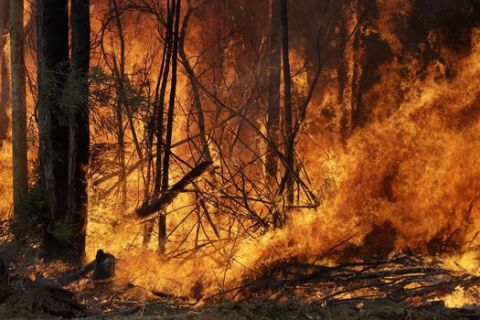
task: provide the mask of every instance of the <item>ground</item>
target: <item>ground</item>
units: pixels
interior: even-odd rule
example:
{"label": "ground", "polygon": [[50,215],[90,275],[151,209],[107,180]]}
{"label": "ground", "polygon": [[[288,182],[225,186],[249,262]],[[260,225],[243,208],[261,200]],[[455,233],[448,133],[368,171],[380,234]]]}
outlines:
{"label": "ground", "polygon": [[[418,307],[414,307],[406,304],[393,302],[385,299],[378,300],[350,301],[335,302],[322,307],[319,303],[308,304],[298,301],[281,302],[277,301],[227,302],[213,306],[187,310],[182,310],[163,302],[150,303],[143,306],[137,306],[108,314],[90,316],[82,319],[88,319],[137,320],[135,319],[150,320],[220,320],[224,319],[239,320],[291,320],[295,319],[304,320],[387,320],[395,319],[412,320],[457,320],[480,319],[480,310],[447,309],[440,303],[432,303]],[[0,310],[0,319],[50,319],[56,317],[40,314],[30,314],[26,312],[20,312],[6,309],[2,306]]]}

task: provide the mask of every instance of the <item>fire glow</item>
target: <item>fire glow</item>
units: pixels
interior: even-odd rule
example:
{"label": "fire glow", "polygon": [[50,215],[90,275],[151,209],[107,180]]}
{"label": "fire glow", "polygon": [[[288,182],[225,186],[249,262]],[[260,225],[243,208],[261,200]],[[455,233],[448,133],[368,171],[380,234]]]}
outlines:
{"label": "fire glow", "polygon": [[[479,247],[480,145],[480,26],[474,4],[463,0],[460,9],[448,16],[449,4],[438,9],[439,20],[427,16],[421,1],[339,1],[335,4],[324,1],[289,2],[289,83],[282,72],[277,85],[280,130],[275,143],[267,116],[272,71],[271,32],[270,28],[275,0],[256,5],[254,1],[182,1],[180,7],[176,80],[169,73],[165,78],[165,122],[169,95],[174,107],[168,186],[159,194],[163,196],[204,161],[212,164],[174,194],[174,198],[157,211],[140,217],[137,213],[153,203],[156,157],[155,134],[151,132],[166,53],[167,4],[173,1],[91,1],[92,45],[90,67],[90,164],[86,262],[94,259],[99,248],[117,257],[115,285],[122,288],[131,284],[146,291],[196,299],[201,304],[216,299],[240,299],[261,296],[248,281],[259,282],[268,272],[294,294],[311,301],[360,297],[399,297],[414,303],[441,300],[449,307],[478,306]],[[8,137],[0,148],[0,187],[3,197],[0,213],[6,220],[12,213],[11,142]],[[348,290],[351,273],[364,274],[374,269],[388,275],[380,280],[389,288],[399,281],[403,294],[374,287]],[[27,91],[29,116],[35,117],[36,79],[35,47],[27,49],[27,71],[32,84]],[[289,142],[286,107],[289,94],[293,108],[293,168],[288,168]],[[35,169],[38,143],[33,119],[29,142],[30,168]],[[342,281],[333,289],[335,281],[304,283],[297,279],[322,272]],[[275,144],[277,172],[270,177],[266,166],[270,146]],[[448,284],[450,290],[422,291],[427,282]],[[419,277],[419,267],[432,272],[434,280]],[[162,240],[159,219],[166,220],[166,237]],[[269,283],[266,292],[282,295]],[[284,71],[285,53],[276,65]],[[400,274],[415,280],[403,283]],[[457,21],[463,14],[468,23]],[[299,266],[310,266],[299,272]]]}

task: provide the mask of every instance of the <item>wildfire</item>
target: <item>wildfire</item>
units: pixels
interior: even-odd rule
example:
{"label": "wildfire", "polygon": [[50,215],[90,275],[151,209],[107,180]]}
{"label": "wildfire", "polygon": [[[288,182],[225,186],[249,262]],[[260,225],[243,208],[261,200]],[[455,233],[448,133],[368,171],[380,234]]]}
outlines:
{"label": "wildfire", "polygon": [[[396,260],[401,253],[409,252],[423,256],[422,267],[440,266],[449,272],[434,279],[439,282],[459,274],[480,277],[479,243],[480,151],[480,28],[469,28],[471,40],[467,52],[446,45],[445,35],[436,28],[428,30],[426,42],[410,44],[397,29],[417,13],[413,1],[378,1],[375,14],[361,13],[366,8],[346,2],[324,12],[326,21],[340,9],[342,24],[327,29],[325,37],[316,36],[317,46],[327,48],[318,61],[312,52],[313,32],[295,24],[292,28],[305,36],[292,39],[289,52],[295,121],[301,118],[303,101],[310,99],[295,137],[295,202],[289,202],[279,190],[287,170],[284,159],[289,139],[285,134],[278,140],[279,168],[277,186],[269,185],[264,164],[269,143],[266,118],[269,66],[268,38],[264,31],[225,30],[231,21],[225,21],[214,33],[207,5],[197,7],[185,29],[183,48],[190,66],[180,58],[176,93],[173,98],[175,110],[169,189],[207,156],[203,143],[207,144],[212,168],[186,188],[159,214],[166,218],[167,238],[166,253],[159,256],[159,215],[154,214],[142,220],[130,213],[149,202],[153,193],[154,134],[149,132],[157,114],[153,111],[164,61],[163,53],[165,7],[153,14],[145,8],[137,13],[126,3],[116,23],[108,1],[92,4],[92,34],[97,35],[91,64],[92,78],[91,164],[86,259],[92,261],[99,247],[113,254],[119,259],[115,285],[133,284],[150,292],[157,291],[200,300],[215,297],[237,298],[232,292],[268,268],[288,261],[308,265],[313,269],[353,263],[372,256],[382,259],[381,270],[387,272],[402,264]],[[8,218],[12,209],[11,147],[9,138],[0,143],[0,218]],[[451,308],[480,304],[476,283],[467,289],[458,284],[452,292],[428,300],[442,299]],[[325,285],[316,294],[320,300],[333,293],[340,298],[352,298],[354,293],[340,293]],[[283,211],[287,221],[275,229],[271,212]],[[30,155],[33,170],[37,151],[36,138],[32,135]],[[389,295],[379,289],[362,289],[361,294]],[[28,96],[29,112],[35,114],[34,94],[30,91]],[[404,286],[415,291],[427,280],[423,279]],[[34,58],[27,60],[29,74],[35,74]],[[244,24],[250,23],[248,13],[241,11]],[[347,266],[341,272],[366,271]],[[283,100],[286,84],[278,85]],[[190,9],[189,2],[181,7],[182,13]],[[118,74],[123,59],[124,75]],[[167,98],[172,88],[168,87],[163,93]],[[146,225],[154,229],[148,236]],[[171,73],[164,78],[173,82]],[[117,145],[122,138],[123,150]]]}

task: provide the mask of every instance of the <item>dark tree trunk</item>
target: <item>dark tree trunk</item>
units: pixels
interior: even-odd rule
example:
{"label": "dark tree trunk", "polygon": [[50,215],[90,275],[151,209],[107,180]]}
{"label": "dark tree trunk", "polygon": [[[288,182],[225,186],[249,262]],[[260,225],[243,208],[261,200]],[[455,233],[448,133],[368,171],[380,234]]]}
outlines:
{"label": "dark tree trunk", "polygon": [[72,52],[71,71],[69,67],[69,37],[67,0],[38,0],[38,68],[39,98],[38,111],[40,146],[40,182],[44,199],[46,215],[44,244],[48,254],[77,258],[83,255],[85,248],[85,235],[87,208],[87,173],[89,153],[88,106],[88,87],[87,78],[89,59],[90,22],[88,1],[80,0],[72,0],[71,6],[72,44]]}
{"label": "dark tree trunk", "polygon": [[[162,190],[165,191],[169,188],[169,171],[173,128],[173,124],[175,109],[175,102],[177,82],[177,71],[179,36],[180,15],[181,7],[181,0],[177,0],[175,4],[172,8],[175,12],[175,24],[173,34],[172,59],[172,75],[170,91],[169,104],[167,115],[165,145],[165,149],[162,168],[163,169],[162,176]],[[158,248],[160,253],[162,254],[166,253],[167,230],[166,215],[162,213],[159,220],[159,235]]]}
{"label": "dark tree trunk", "polygon": [[40,147],[40,177],[46,212],[45,239],[45,245],[48,251],[56,249],[61,244],[65,245],[65,239],[59,239],[56,229],[59,224],[63,223],[67,209],[68,187],[68,178],[69,132],[68,119],[62,101],[67,75],[68,51],[68,19],[67,0],[39,0],[37,5],[38,11],[38,75],[39,91],[38,112]]}
{"label": "dark tree trunk", "polygon": [[271,26],[269,52],[269,87],[268,91],[267,130],[268,138],[271,140],[272,144],[268,144],[267,149],[265,169],[269,185],[276,184],[276,177],[278,169],[278,162],[275,148],[278,147],[280,130],[280,90],[281,68],[281,38],[282,34],[281,29],[281,5],[280,0],[272,0],[271,11]]}
{"label": "dark tree trunk", "polygon": [[285,185],[287,196],[287,201],[290,206],[294,201],[294,182],[293,178],[294,162],[294,146],[293,121],[291,75],[289,56],[289,43],[288,10],[288,0],[281,0],[281,7],[282,37],[283,74],[284,82],[284,113],[286,149],[286,162]]}
{"label": "dark tree trunk", "polygon": [[[276,194],[278,183],[277,179],[278,169],[277,149],[280,142],[280,92],[281,70],[282,25],[281,18],[281,0],[271,0],[271,16],[269,54],[269,80],[268,95],[267,118],[267,134],[268,138],[271,142],[267,146],[265,165],[266,180],[267,186],[274,188],[270,191]],[[281,226],[281,219],[277,210],[273,209],[273,223],[275,228]]]}
{"label": "dark tree trunk", "polygon": [[23,28],[24,4],[23,0],[16,0],[11,3],[10,11],[11,33],[11,47],[12,93],[12,144],[13,166],[14,209],[15,217],[19,222],[26,218],[25,214],[27,202],[26,199],[28,191],[28,171],[27,148],[27,135],[26,124],[27,120],[26,107],[26,82],[24,56],[24,35]]}
{"label": "dark tree trunk", "polygon": [[162,66],[163,72],[161,80],[161,87],[159,93],[159,97],[157,101],[156,110],[156,158],[154,190],[154,196],[156,197],[161,191],[163,178],[162,157],[163,148],[164,120],[165,99],[172,56],[173,34],[173,23],[175,8],[175,0],[173,0],[169,2],[168,17],[166,29],[166,35],[164,49],[164,62]]}
{"label": "dark tree trunk", "polygon": [[90,54],[90,23],[89,0],[72,0],[71,7],[72,46],[71,67],[71,82],[75,87],[78,94],[75,98],[71,106],[69,129],[70,129],[69,176],[69,186],[68,209],[67,224],[72,226],[75,230],[74,235],[71,240],[76,255],[83,255],[85,248],[85,241],[87,218],[88,197],[87,188],[87,175],[89,159],[89,130],[88,77]]}
{"label": "dark tree trunk", "polygon": [[347,52],[348,47],[345,42],[348,37],[348,18],[342,9],[342,13],[338,23],[338,37],[337,44],[339,57],[337,70],[338,74],[338,102],[341,109],[340,130],[341,143],[346,147],[346,141],[350,133],[349,127],[350,123],[350,119],[349,106],[347,106],[348,96],[346,98],[346,91],[348,87],[349,71],[348,69],[350,61],[347,59],[351,58]]}

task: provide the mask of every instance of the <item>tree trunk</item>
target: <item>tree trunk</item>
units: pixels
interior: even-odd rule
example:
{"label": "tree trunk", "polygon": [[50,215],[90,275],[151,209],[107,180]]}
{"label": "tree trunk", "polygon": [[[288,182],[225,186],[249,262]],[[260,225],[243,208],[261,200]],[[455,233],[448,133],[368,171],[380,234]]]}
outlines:
{"label": "tree trunk", "polygon": [[[44,244],[48,252],[60,251],[69,249],[68,235],[74,234],[74,230],[64,225],[64,220],[67,209],[67,204],[69,181],[68,158],[70,146],[68,118],[63,103],[63,96],[67,75],[68,51],[68,17],[67,0],[38,0],[37,6],[38,14],[38,82],[39,86],[38,105],[38,112],[40,147],[39,153],[40,163],[40,183],[44,200],[46,214]],[[69,232],[59,232],[65,230]]]}
{"label": "tree trunk", "polygon": [[[162,190],[164,191],[169,188],[169,170],[171,151],[172,138],[175,107],[175,103],[177,80],[177,71],[179,36],[179,28],[181,5],[181,0],[177,0],[175,4],[172,8],[175,12],[175,23],[173,35],[172,62],[172,75],[170,91],[169,104],[167,115],[165,146],[162,169],[163,169],[162,176]],[[162,213],[159,220],[159,235],[158,248],[160,253],[164,254],[166,251],[167,234],[166,225],[166,215]]]}
{"label": "tree trunk", "polygon": [[12,145],[13,167],[14,208],[15,218],[20,221],[25,218],[25,208],[28,204],[26,199],[28,191],[28,171],[27,148],[26,121],[26,82],[24,60],[24,49],[23,24],[24,4],[23,0],[12,1],[10,9],[11,34],[12,96]]}
{"label": "tree trunk", "polygon": [[281,0],[281,12],[282,34],[282,45],[283,67],[284,89],[284,113],[286,149],[286,161],[285,186],[287,194],[287,204],[292,205],[294,201],[294,182],[292,173],[294,169],[294,147],[293,122],[291,76],[289,56],[289,38],[288,31],[289,33],[288,20],[288,0]]}
{"label": "tree trunk", "polygon": [[75,96],[71,108],[69,122],[70,141],[69,160],[69,183],[68,208],[66,221],[74,230],[73,236],[70,240],[77,256],[83,256],[85,248],[88,202],[88,190],[87,175],[89,160],[89,131],[88,76],[90,56],[90,23],[89,0],[72,0],[71,7],[72,49],[70,83],[74,85],[78,96]]}
{"label": "tree trunk", "polygon": [[[278,186],[277,176],[278,170],[278,161],[276,152],[280,141],[280,91],[281,69],[281,38],[282,34],[281,29],[281,0],[271,0],[271,17],[269,53],[269,81],[267,115],[267,135],[272,144],[267,144],[267,148],[265,164],[266,182],[269,187]],[[272,210],[274,227],[278,227],[281,225],[277,210]],[[272,192],[276,193],[278,189],[274,188]]]}

